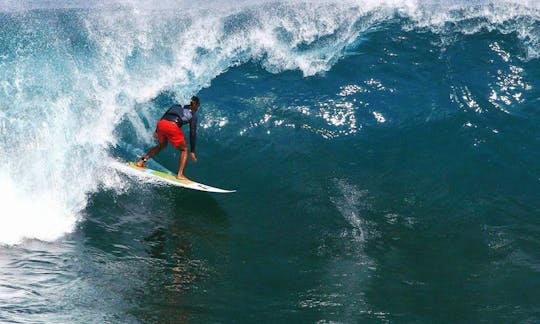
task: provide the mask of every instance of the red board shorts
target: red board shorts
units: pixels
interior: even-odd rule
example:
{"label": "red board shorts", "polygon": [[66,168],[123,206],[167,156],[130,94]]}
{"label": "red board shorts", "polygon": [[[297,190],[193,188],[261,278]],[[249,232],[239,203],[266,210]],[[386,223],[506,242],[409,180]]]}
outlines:
{"label": "red board shorts", "polygon": [[160,144],[167,143],[168,140],[173,146],[178,147],[185,144],[185,139],[184,135],[182,131],[175,122],[170,121],[162,119],[157,124],[157,130],[158,140]]}

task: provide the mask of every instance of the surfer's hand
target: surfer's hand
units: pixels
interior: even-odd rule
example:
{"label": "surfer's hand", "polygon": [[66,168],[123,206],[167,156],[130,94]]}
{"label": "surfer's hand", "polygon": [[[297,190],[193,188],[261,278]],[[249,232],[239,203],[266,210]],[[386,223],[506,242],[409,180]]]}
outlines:
{"label": "surfer's hand", "polygon": [[153,138],[157,139],[158,137],[158,136],[157,132],[154,132],[152,136],[153,136]]}
{"label": "surfer's hand", "polygon": [[190,155],[191,158],[193,162],[197,162],[197,159],[195,153],[191,152]]}

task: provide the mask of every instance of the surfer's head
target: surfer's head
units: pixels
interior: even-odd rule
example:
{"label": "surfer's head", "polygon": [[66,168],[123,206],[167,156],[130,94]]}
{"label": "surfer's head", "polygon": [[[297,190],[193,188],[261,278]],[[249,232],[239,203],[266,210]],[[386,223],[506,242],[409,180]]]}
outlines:
{"label": "surfer's head", "polygon": [[191,99],[191,104],[190,102],[191,108],[192,110],[197,111],[200,105],[200,101],[198,97],[197,96],[193,96]]}

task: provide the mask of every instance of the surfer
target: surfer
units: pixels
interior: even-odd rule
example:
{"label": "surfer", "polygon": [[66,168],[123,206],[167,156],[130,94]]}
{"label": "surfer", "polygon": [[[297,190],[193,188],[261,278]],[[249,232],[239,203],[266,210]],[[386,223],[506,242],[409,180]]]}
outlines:
{"label": "surfer", "polygon": [[176,104],[169,108],[158,122],[153,136],[158,139],[158,145],[150,149],[150,151],[138,161],[136,165],[140,167],[144,167],[144,163],[157,154],[166,147],[168,142],[179,149],[181,152],[177,177],[179,179],[187,179],[183,173],[187,160],[188,153],[185,138],[181,127],[186,124],[190,124],[190,143],[191,149],[190,156],[193,162],[197,162],[195,150],[196,145],[197,111],[200,105],[199,97],[193,96],[189,105],[183,106]]}

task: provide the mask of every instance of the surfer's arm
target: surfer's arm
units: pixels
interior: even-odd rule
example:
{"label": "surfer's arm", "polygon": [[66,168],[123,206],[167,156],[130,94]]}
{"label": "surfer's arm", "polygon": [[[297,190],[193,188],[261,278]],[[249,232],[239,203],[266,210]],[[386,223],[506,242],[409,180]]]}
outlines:
{"label": "surfer's arm", "polygon": [[196,115],[195,114],[190,122],[190,140],[191,152],[194,156],[195,153],[196,143],[197,133],[196,135],[197,127],[197,122],[198,116]]}

